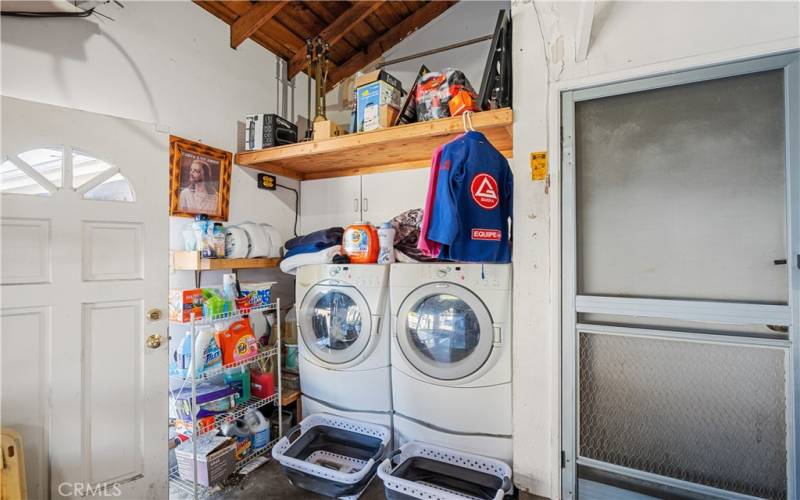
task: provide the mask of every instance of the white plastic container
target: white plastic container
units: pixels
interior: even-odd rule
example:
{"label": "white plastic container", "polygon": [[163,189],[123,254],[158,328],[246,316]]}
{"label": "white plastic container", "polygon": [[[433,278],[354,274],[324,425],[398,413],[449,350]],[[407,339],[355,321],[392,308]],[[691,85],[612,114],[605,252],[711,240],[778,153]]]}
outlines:
{"label": "white plastic container", "polygon": [[189,372],[191,372],[194,360],[198,360],[198,374],[203,372],[203,371],[221,367],[222,363],[222,354],[220,349],[215,340],[215,329],[210,325],[202,325],[198,327],[195,342],[195,348],[190,365]]}
{"label": "white plastic container", "polygon": [[394,245],[394,240],[396,231],[390,222],[383,223],[378,230],[379,248],[380,246],[377,262],[379,264],[390,264],[395,262]]}
{"label": "white plastic container", "polygon": [[264,448],[269,443],[270,433],[270,424],[260,411],[249,409],[245,414],[244,418],[249,428],[252,435],[252,447],[254,451]]}

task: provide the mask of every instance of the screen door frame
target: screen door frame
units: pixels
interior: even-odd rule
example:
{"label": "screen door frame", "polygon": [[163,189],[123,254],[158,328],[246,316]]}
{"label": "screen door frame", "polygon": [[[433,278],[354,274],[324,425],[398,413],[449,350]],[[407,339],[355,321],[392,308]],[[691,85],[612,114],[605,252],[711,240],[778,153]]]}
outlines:
{"label": "screen door frame", "polygon": [[[686,332],[670,332],[668,338],[736,345],[752,345],[785,349],[787,450],[787,492],[789,498],[796,498],[799,492],[797,482],[800,470],[796,453],[800,443],[800,433],[794,432],[800,411],[800,398],[795,396],[800,383],[800,330],[800,214],[800,56],[798,51],[784,54],[712,66],[577,90],[569,90],[561,92],[562,148],[562,270],[561,423],[562,455],[561,496],[566,499],[577,498],[577,466],[583,463],[631,478],[703,495],[751,498],[733,492],[609,464],[593,463],[578,457],[578,380],[577,313],[602,313],[632,316],[667,317],[678,320],[781,325],[789,327],[788,335],[783,338],[754,338]],[[779,69],[783,69],[784,76],[787,274],[789,287],[787,305],[749,304],[704,301],[702,307],[697,307],[697,301],[589,296],[577,296],[577,234],[575,142],[575,102]],[[625,334],[663,339],[665,332],[625,327]],[[614,334],[619,328],[593,325],[580,331]]]}

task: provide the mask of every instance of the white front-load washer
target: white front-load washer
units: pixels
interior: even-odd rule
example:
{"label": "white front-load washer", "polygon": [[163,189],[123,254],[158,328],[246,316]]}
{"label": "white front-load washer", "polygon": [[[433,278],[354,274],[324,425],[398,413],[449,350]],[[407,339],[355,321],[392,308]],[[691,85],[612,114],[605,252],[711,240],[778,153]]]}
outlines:
{"label": "white front-load washer", "polygon": [[512,458],[512,399],[511,306],[512,276],[510,264],[438,264],[393,264],[390,275],[390,297],[392,320],[392,347],[391,351],[395,438],[398,447],[410,440],[419,440],[493,457],[510,463]]}
{"label": "white front-load washer", "polygon": [[299,364],[303,411],[305,415],[320,412],[326,412],[373,422],[391,427],[392,398],[391,393],[389,305],[388,294],[388,265],[359,264],[302,266],[297,273],[296,288]]}

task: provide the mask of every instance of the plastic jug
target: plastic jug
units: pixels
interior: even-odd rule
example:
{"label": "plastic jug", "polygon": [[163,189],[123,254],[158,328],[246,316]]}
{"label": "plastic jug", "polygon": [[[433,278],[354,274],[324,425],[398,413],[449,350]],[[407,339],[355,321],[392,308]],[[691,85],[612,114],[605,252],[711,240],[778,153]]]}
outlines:
{"label": "plastic jug", "polygon": [[191,331],[187,331],[174,354],[175,366],[175,372],[181,376],[187,376],[193,371],[192,354],[192,340]]}
{"label": "plastic jug", "polygon": [[385,222],[378,230],[378,237],[380,250],[377,260],[377,264],[390,264],[395,262],[394,245],[394,241],[396,230],[390,222]]}
{"label": "plastic jug", "polygon": [[237,396],[235,398],[235,404],[237,405],[245,403],[250,399],[251,393],[251,382],[250,371],[247,366],[241,366],[227,370],[224,375],[224,383],[238,392]]}
{"label": "plastic jug", "polygon": [[298,338],[297,317],[295,308],[293,305],[286,314],[284,318],[282,339],[284,343],[293,344],[297,344]]}
{"label": "plastic jug", "polygon": [[195,354],[194,359],[199,360],[198,369],[198,374],[204,371],[220,367],[222,364],[222,356],[221,351],[215,339],[215,332],[213,327],[209,325],[203,325],[198,328],[197,334],[195,340]]}
{"label": "plastic jug", "polygon": [[253,409],[249,409],[245,414],[244,418],[249,427],[252,437],[252,449],[255,451],[266,447],[270,440],[270,427],[269,423],[262,413]]}
{"label": "plastic jug", "polygon": [[345,254],[349,256],[352,263],[376,263],[379,250],[379,245],[378,236],[376,228],[367,222],[360,222],[347,227],[343,235],[343,242],[342,246]]}
{"label": "plastic jug", "polygon": [[227,365],[248,359],[258,354],[258,343],[256,338],[250,325],[249,318],[244,318],[230,324],[229,328],[225,331],[216,333],[216,340],[222,351],[223,364]]}

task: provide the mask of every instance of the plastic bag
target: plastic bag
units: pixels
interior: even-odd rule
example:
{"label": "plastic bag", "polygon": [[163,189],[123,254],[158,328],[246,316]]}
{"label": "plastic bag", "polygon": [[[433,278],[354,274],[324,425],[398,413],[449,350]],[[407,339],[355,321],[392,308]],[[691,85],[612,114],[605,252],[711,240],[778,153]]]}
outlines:
{"label": "plastic bag", "polygon": [[[416,90],[417,121],[424,121],[459,115],[468,110],[475,111],[479,110],[476,104],[478,97],[470,83],[462,71],[451,68],[438,72],[430,72],[422,76]],[[455,109],[451,110],[450,102],[455,99]]]}

